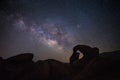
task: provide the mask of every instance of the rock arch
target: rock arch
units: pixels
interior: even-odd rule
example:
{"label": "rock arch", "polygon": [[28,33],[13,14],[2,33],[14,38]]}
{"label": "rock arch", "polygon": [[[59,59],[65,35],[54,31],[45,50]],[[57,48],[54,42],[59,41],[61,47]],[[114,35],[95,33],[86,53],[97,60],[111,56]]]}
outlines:
{"label": "rock arch", "polygon": [[[73,53],[71,57],[70,58],[70,62],[71,66],[75,68],[80,68],[78,69],[82,70],[86,64],[90,62],[90,60],[91,60],[98,57],[99,55],[99,49],[95,47],[93,48],[87,45],[75,45],[77,46],[73,47]],[[79,55],[82,53],[84,56],[80,59],[79,60]],[[81,53],[76,52],[79,50]]]}

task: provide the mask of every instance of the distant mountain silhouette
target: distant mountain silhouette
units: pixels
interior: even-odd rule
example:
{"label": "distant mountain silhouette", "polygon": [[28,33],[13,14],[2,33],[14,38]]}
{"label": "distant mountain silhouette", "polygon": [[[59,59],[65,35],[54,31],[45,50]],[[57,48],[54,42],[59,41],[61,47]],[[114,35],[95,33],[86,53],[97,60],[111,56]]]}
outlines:
{"label": "distant mountain silhouette", "polygon": [[[31,53],[25,53],[11,57],[10,58],[4,59],[1,57],[0,58],[0,80],[120,80],[120,50],[111,52],[107,52],[101,53],[99,56],[99,49],[97,48],[93,48],[86,45],[78,45],[73,48],[73,53],[70,58],[70,63],[64,63],[53,59],[41,60],[40,60],[36,62],[32,60],[33,58],[33,54]],[[78,50],[83,53],[84,57],[81,59],[79,59],[78,60],[80,52],[79,54],[77,51]]]}

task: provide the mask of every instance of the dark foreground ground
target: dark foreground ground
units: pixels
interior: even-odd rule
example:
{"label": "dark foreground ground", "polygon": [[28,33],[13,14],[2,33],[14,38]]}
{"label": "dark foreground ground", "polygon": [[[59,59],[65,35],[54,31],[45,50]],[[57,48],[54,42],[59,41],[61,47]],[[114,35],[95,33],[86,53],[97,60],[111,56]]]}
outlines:
{"label": "dark foreground ground", "polygon": [[36,62],[33,61],[33,54],[31,53],[26,53],[15,56],[5,59],[4,60],[1,56],[0,59],[0,80],[120,80],[120,51],[115,51],[113,52],[107,52],[102,54],[97,58],[93,60],[91,60],[81,71],[80,67],[78,68],[77,66],[76,68],[71,66],[69,63],[63,63],[59,61],[51,59],[45,60],[40,60]]}

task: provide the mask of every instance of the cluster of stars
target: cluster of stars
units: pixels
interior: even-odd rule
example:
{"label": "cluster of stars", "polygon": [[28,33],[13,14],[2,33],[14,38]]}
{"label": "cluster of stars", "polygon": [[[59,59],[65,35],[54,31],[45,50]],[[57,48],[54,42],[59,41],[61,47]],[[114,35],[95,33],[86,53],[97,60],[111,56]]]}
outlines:
{"label": "cluster of stars", "polygon": [[30,33],[32,37],[33,36],[34,36],[36,40],[37,38],[38,42],[40,42],[49,47],[50,47],[60,50],[65,50],[63,49],[65,46],[65,44],[72,44],[74,39],[72,35],[68,34],[70,33],[68,32],[67,31],[62,25],[61,27],[61,24],[46,22],[48,21],[41,23],[43,24],[37,24],[33,22],[32,24],[27,24],[27,22],[28,21],[24,20],[24,18],[18,18],[14,23],[13,25],[16,26],[14,27],[21,31],[26,31]]}

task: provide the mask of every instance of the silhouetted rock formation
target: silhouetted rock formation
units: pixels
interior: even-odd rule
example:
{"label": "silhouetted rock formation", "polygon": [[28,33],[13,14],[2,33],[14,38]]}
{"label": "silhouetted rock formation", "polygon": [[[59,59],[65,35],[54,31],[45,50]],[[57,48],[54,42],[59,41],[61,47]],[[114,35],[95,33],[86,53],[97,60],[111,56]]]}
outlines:
{"label": "silhouetted rock formation", "polygon": [[[78,45],[73,48],[73,53],[71,57],[70,58],[70,64],[68,63],[63,63],[59,61],[51,59],[44,60],[40,60],[36,62],[33,61],[33,54],[31,53],[26,53],[11,57],[7,59],[2,59],[4,58],[0,57],[0,80],[120,80],[120,51],[106,52],[99,55],[99,51],[98,48],[92,48],[88,46],[84,45]],[[81,54],[76,51],[79,50],[85,56],[81,59],[79,59],[79,55]]]}
{"label": "silhouetted rock formation", "polygon": [[79,55],[81,54],[77,52],[73,52],[72,56],[70,58],[70,64],[73,65],[74,65],[74,62],[79,60]]}
{"label": "silhouetted rock formation", "polygon": [[25,77],[25,80],[29,74],[30,73],[32,68],[33,68],[34,64],[33,60],[32,62],[33,54],[25,53],[27,54],[22,54],[9,58],[2,61],[1,60],[0,69],[0,79],[3,80],[23,80],[23,77]]}
{"label": "silhouetted rock formation", "polygon": [[11,57],[7,59],[5,60],[9,62],[24,63],[27,62],[32,61],[33,57],[33,54],[31,53],[27,53],[23,54],[20,54],[16,56]]}
{"label": "silhouetted rock formation", "polygon": [[75,77],[74,78],[73,80],[120,80],[120,51],[112,51],[114,52],[109,52],[101,53],[99,57],[90,61],[90,63],[86,65],[84,69]]}
{"label": "silhouetted rock formation", "polygon": [[70,66],[68,64],[60,62],[60,61],[55,60],[51,59],[45,60],[41,61],[43,60],[40,60],[36,62],[35,62],[32,60],[33,56],[33,54],[29,53],[24,53],[26,54],[22,54],[15,56],[11,57],[7,59],[2,59],[1,57],[0,64],[0,79],[3,80],[57,80],[55,79],[60,80],[68,80],[68,79],[70,80],[71,76],[70,75],[71,71],[70,73]]}
{"label": "silhouetted rock formation", "polygon": [[4,58],[0,57],[0,61],[4,60],[2,59]]}
{"label": "silhouetted rock formation", "polygon": [[[76,69],[77,67],[77,71],[79,68],[79,71],[83,69],[92,59],[99,57],[99,49],[97,48],[91,48],[90,46],[84,45],[78,45],[73,48],[73,53],[71,57],[70,58],[70,62],[71,66],[75,68]],[[80,51],[84,56],[83,55],[82,59],[79,59],[79,54],[81,54],[76,51]]]}

